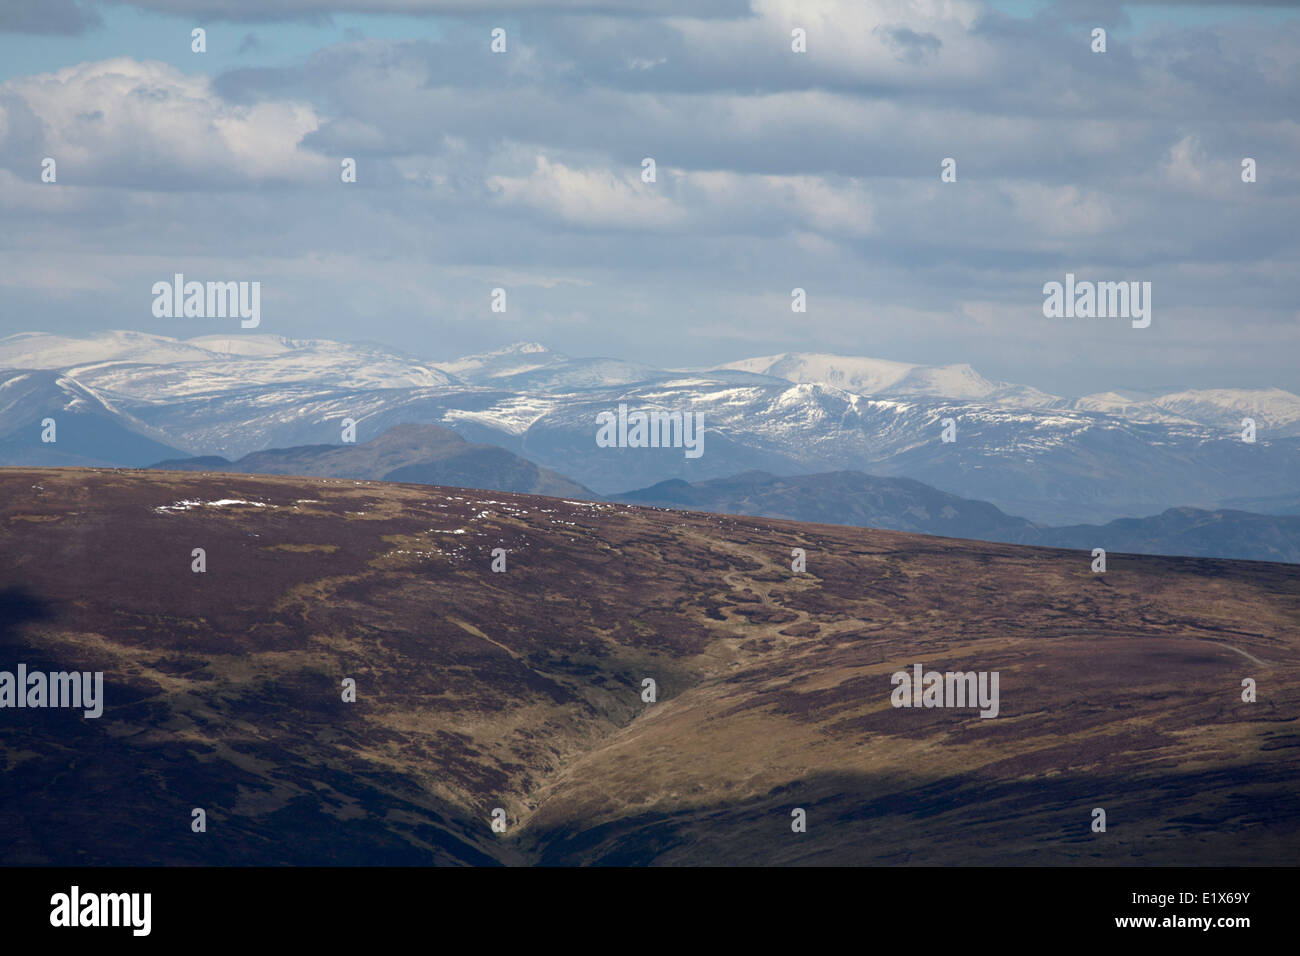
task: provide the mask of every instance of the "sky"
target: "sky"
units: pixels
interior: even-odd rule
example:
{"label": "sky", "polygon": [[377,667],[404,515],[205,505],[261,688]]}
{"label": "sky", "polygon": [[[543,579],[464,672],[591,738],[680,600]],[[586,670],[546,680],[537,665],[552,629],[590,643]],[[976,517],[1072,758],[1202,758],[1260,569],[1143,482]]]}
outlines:
{"label": "sky", "polygon": [[[1202,4],[937,0],[185,0],[3,0],[0,24],[0,334],[132,329],[183,338],[224,332],[374,342],[435,361],[530,340],[573,355],[608,355],[670,367],[702,366],[788,351],[820,351],[932,364],[968,362],[984,375],[1068,396],[1115,390],[1277,386],[1300,393],[1300,11],[1296,3]],[[155,318],[152,286],[181,272],[190,280],[261,282],[261,326],[220,318]],[[1150,281],[1152,324],[1139,330],[1124,318],[1046,318],[1043,286],[1070,273],[1080,281]],[[805,289],[807,312],[792,312],[792,289]],[[356,160],[356,183],[340,181],[343,160]],[[956,160],[956,182],[940,181],[944,158]],[[806,53],[791,50],[793,29],[806,31]],[[1093,29],[1106,29],[1106,52],[1093,52]],[[1244,158],[1255,160],[1256,182],[1241,181]],[[492,311],[494,288],[506,289],[506,311]],[[206,31],[206,52],[192,51],[193,29]],[[495,28],[505,30],[505,53],[490,49]],[[42,182],[44,159],[55,160],[56,182]],[[655,160],[655,181],[643,181],[644,159]]]}

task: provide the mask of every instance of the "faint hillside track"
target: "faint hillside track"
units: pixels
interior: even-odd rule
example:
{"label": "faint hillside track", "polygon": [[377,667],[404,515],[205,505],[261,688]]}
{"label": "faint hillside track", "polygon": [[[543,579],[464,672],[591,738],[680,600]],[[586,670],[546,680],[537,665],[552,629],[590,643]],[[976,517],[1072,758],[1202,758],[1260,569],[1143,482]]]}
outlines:
{"label": "faint hillside track", "polygon": [[[103,669],[108,703],[98,722],[61,711],[5,711],[0,728],[0,861],[11,863],[793,864],[1293,862],[1300,842],[1300,568],[1276,564],[1110,555],[1107,574],[1091,574],[1089,554],[821,525],[372,481],[82,469],[1,469],[0,490],[0,667]],[[893,709],[890,674],[916,663],[935,670],[998,670],[1001,714],[985,721],[972,709]],[[1088,829],[1092,807],[1106,806],[1112,829],[1096,836]],[[208,810],[209,833],[189,832],[192,807]],[[790,832],[792,808],[808,810],[809,833]],[[490,832],[494,807],[507,810],[509,832]],[[1257,680],[1258,703],[1239,700],[1244,677]],[[207,572],[190,571],[192,548],[206,549]],[[356,703],[339,699],[343,677],[357,681]],[[491,572],[493,548],[506,549],[508,571]],[[794,547],[806,549],[807,573],[791,572]],[[656,679],[658,701],[641,701],[643,678]]]}

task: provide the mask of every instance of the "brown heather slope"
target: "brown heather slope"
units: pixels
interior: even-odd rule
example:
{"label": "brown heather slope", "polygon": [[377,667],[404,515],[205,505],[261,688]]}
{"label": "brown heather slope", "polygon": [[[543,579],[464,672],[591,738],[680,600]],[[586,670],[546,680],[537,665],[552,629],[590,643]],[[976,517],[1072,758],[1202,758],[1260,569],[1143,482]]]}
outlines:
{"label": "brown heather slope", "polygon": [[[1300,567],[1277,564],[1111,555],[1106,575],[1091,574],[1087,553],[456,489],[345,480],[79,469],[0,469],[0,668],[104,670],[106,706],[98,721],[64,710],[0,710],[0,863],[314,863],[1167,864],[1295,863],[1300,838]],[[918,661],[935,670],[999,670],[1001,716],[981,720],[974,709],[893,709],[889,675]],[[790,548],[806,548],[809,574],[790,573]],[[658,680],[659,702],[641,703],[641,678]],[[508,572],[491,573],[491,548],[508,549]],[[791,808],[807,809],[808,833],[790,832]],[[490,832],[492,808],[508,810],[509,832]],[[191,808],[207,809],[207,833],[190,832]],[[1240,701],[1241,678],[1258,681],[1258,703]],[[1107,833],[1090,832],[1092,808],[1107,809]],[[357,703],[340,701],[343,677],[357,680]],[[190,571],[194,547],[206,549],[207,573]]]}

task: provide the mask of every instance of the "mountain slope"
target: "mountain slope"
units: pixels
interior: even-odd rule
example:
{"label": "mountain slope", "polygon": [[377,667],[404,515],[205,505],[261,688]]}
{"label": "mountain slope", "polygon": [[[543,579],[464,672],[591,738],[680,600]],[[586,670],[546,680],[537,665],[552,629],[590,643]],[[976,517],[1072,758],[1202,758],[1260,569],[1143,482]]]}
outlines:
{"label": "mountain slope", "polygon": [[1197,389],[1162,395],[1154,399],[1151,404],[1162,410],[1189,420],[1240,431],[1243,419],[1248,417],[1254,420],[1258,429],[1269,433],[1291,436],[1300,435],[1300,397],[1279,388],[1264,389]]}
{"label": "mountain slope", "polygon": [[147,364],[199,361],[211,358],[214,352],[194,342],[185,342],[173,338],[132,331],[116,330],[93,333],[84,337],[64,336],[41,332],[22,333],[0,338],[0,368],[43,370],[66,369],[80,365],[113,361]]}
{"label": "mountain slope", "polygon": [[[1112,555],[1106,575],[1091,574],[1087,553],[492,493],[330,479],[32,469],[0,471],[0,663],[104,672],[104,713],[96,720],[65,710],[8,710],[0,726],[0,861],[9,864],[690,864],[1290,864],[1300,847],[1300,568],[1278,565]],[[893,708],[891,673],[918,664],[937,669],[999,672],[999,716],[983,720],[973,708]],[[1111,824],[1104,835],[1090,832],[1091,809],[1102,806]],[[807,573],[791,573],[791,549],[806,550]],[[1258,681],[1258,702],[1241,701],[1242,678]],[[193,808],[206,809],[208,832],[190,831]],[[508,552],[506,572],[491,571],[493,548]],[[191,571],[193,548],[206,549],[206,572]],[[507,833],[491,831],[493,809],[505,810]],[[796,809],[807,812],[807,833],[790,829]],[[344,678],[356,680],[356,702],[341,699]],[[657,700],[642,700],[644,679],[657,681]]]}
{"label": "mountain slope", "polygon": [[150,467],[154,469],[272,475],[294,475],[383,480],[498,490],[554,496],[599,497],[582,486],[555,472],[538,466],[501,448],[469,443],[454,431],[435,425],[397,425],[367,443],[303,446],[254,452],[234,462],[215,456],[160,461]]}
{"label": "mountain slope", "polygon": [[[55,371],[36,371],[0,377],[0,465],[104,465],[137,466],[165,456],[181,454],[178,449],[149,435],[152,430],[124,409],[107,404],[99,395]],[[53,421],[52,441],[45,441],[47,421]]]}

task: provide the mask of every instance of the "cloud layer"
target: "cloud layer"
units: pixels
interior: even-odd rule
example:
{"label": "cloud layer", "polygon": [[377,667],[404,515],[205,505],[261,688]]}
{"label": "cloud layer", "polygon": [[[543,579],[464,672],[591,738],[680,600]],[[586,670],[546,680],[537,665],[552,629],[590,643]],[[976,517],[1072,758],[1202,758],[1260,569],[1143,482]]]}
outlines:
{"label": "cloud layer", "polygon": [[[1290,357],[1300,342],[1297,253],[1300,25],[1253,20],[1127,32],[1122,8],[1096,14],[1112,27],[1105,54],[1091,52],[1091,23],[1061,4],[1027,20],[972,2],[756,2],[713,6],[589,4],[496,4],[488,16],[431,17],[427,34],[334,42],[291,65],[204,73],[200,53],[180,64],[112,55],[0,83],[0,210],[6,218],[3,331],[128,327],[190,335],[149,316],[148,286],[174,271],[264,282],[263,331],[341,339],[369,337],[436,357],[498,344],[521,331],[563,349],[693,365],[798,347],[930,362],[970,361],[989,375],[1079,393],[1126,387],[1300,385]],[[1121,322],[1044,320],[1041,286],[1069,271],[1088,278],[1153,282],[1154,323],[1139,335]],[[208,9],[233,19],[331,13],[350,5],[306,1],[244,6],[156,2],[142,5],[166,12]],[[489,311],[489,290],[524,276],[505,315]],[[393,2],[395,12],[464,12],[452,4]],[[491,28],[505,23],[507,53],[490,52]],[[790,312],[791,288],[807,289],[808,313]],[[57,160],[58,183],[41,183],[43,158]],[[340,182],[342,159],[356,160],[357,183]],[[956,182],[940,182],[943,159],[956,160]],[[807,53],[791,51],[794,29],[806,30]],[[1245,157],[1256,161],[1257,182],[1241,182]],[[247,22],[206,28],[248,34]],[[51,7],[51,31],[67,8]]]}

